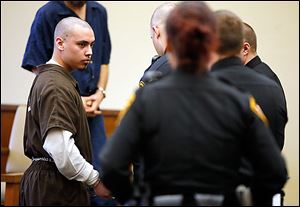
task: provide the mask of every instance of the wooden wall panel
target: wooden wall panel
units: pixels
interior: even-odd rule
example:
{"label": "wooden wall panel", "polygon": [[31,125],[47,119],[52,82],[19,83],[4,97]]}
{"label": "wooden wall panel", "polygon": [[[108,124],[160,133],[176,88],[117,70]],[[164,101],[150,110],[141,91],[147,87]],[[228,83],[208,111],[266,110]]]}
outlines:
{"label": "wooden wall panel", "polygon": [[116,122],[119,112],[120,111],[112,110],[103,110],[102,112],[104,117],[105,125],[106,132],[107,138],[111,138],[110,137],[114,131],[116,127],[117,123]]}
{"label": "wooden wall panel", "polygon": [[17,107],[18,106],[12,105],[1,105],[1,173],[4,173],[5,171],[5,167],[8,155],[8,147],[10,135],[11,130],[14,118],[14,115],[16,111]]}

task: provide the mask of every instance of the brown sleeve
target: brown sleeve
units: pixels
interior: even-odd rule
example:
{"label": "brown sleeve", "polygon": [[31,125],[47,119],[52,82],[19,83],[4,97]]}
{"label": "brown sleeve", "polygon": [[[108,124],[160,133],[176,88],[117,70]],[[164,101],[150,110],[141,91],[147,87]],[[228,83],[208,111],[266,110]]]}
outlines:
{"label": "brown sleeve", "polygon": [[51,84],[45,89],[41,95],[40,99],[39,104],[42,107],[40,111],[39,116],[41,131],[42,139],[44,140],[46,136],[48,131],[52,128],[58,128],[63,129],[69,131],[73,134],[76,134],[77,130],[75,121],[78,120],[79,114],[77,105],[74,96],[68,88]]}

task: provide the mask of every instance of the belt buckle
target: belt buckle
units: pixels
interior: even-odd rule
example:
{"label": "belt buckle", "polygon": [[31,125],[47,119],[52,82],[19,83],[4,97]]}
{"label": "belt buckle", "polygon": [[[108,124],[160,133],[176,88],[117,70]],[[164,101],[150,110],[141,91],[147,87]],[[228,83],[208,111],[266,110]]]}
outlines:
{"label": "belt buckle", "polygon": [[204,194],[196,193],[198,194],[194,194],[194,200],[195,200],[197,205],[200,206],[221,206],[223,203],[224,199],[224,195],[218,194]]}
{"label": "belt buckle", "polygon": [[153,205],[156,206],[181,206],[182,204],[183,199],[183,195],[178,194],[176,195],[167,195],[155,196],[153,199]]}

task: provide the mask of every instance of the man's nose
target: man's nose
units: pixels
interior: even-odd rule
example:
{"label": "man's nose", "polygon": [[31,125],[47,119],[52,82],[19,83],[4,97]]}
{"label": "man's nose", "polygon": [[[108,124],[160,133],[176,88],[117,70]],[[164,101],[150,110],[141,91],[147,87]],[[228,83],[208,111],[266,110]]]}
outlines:
{"label": "man's nose", "polygon": [[88,46],[86,51],[86,55],[89,56],[91,56],[93,54],[92,51],[92,47],[90,46]]}

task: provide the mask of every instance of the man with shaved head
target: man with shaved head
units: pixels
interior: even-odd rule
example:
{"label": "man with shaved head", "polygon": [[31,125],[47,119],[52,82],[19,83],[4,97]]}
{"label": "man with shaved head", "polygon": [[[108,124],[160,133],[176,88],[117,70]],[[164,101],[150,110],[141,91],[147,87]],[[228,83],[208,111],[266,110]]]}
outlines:
{"label": "man with shaved head", "polygon": [[86,206],[90,204],[87,188],[94,188],[97,195],[108,198],[110,197],[109,191],[105,188],[100,180],[99,172],[91,165],[92,157],[89,128],[87,118],[79,92],[77,83],[70,73],[75,69],[85,70],[91,59],[92,53],[92,49],[95,39],[93,30],[87,22],[75,17],[63,18],[57,25],[54,34],[54,51],[51,59],[45,64],[38,66],[39,73],[36,77],[31,88],[27,104],[27,110],[24,137],[24,151],[26,156],[32,159],[32,163],[22,177],[20,189],[20,205],[38,206],[71,205],[77,205]]}
{"label": "man with shaved head", "polygon": [[176,4],[168,2],[163,4],[156,8],[152,15],[150,23],[150,35],[155,49],[158,55],[157,55],[152,58],[152,62],[150,66],[146,69],[142,78],[140,79],[139,86],[142,87],[149,83],[157,80],[165,76],[171,72],[171,68],[168,62],[168,59],[166,55],[167,40],[166,36],[165,27],[165,22],[169,13],[175,8]]}
{"label": "man with shaved head", "polygon": [[[111,51],[111,44],[108,26],[108,16],[106,8],[97,1],[49,1],[39,8],[32,23],[30,32],[22,62],[22,68],[38,74],[37,66],[45,63],[50,60],[53,52],[53,46],[54,30],[58,22],[64,18],[69,17],[76,17],[88,22],[94,32],[95,38],[95,42],[93,46],[93,54],[90,61],[85,70],[76,70],[72,71],[72,75],[77,82],[82,101],[87,114],[92,147],[92,164],[98,171],[102,168],[98,156],[102,148],[106,142],[105,120],[103,115],[100,110],[103,101],[106,97],[106,91],[109,75],[109,66]],[[91,191],[91,204],[98,206],[108,205],[109,206],[116,205],[114,200],[101,199]]]}

